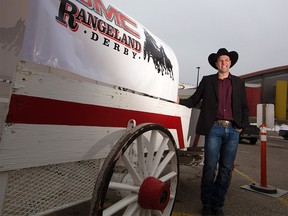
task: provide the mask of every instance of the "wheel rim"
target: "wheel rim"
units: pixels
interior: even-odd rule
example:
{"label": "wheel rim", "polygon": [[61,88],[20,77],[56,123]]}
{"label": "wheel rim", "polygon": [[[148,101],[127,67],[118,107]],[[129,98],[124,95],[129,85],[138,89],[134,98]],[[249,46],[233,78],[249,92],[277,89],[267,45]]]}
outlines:
{"label": "wheel rim", "polygon": [[[95,184],[91,206],[91,215],[134,215],[170,215],[172,211],[175,201],[178,183],[179,171],[176,145],[172,135],[168,130],[161,126],[156,124],[143,124],[135,127],[125,134],[113,147],[105,161]],[[156,184],[153,190],[149,186]]]}

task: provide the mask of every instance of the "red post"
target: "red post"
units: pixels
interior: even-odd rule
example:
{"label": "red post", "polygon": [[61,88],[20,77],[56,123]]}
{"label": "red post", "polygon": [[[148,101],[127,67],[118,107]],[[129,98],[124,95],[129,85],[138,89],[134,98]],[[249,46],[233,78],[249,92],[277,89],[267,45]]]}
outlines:
{"label": "red post", "polygon": [[266,151],[267,138],[266,131],[266,125],[264,124],[262,125],[261,126],[261,187],[267,187],[267,168]]}
{"label": "red post", "polygon": [[262,120],[262,124],[260,129],[261,135],[261,157],[260,155],[261,161],[261,184],[255,183],[250,184],[250,188],[254,190],[262,193],[273,194],[277,194],[277,188],[267,185],[267,170],[266,151],[267,138],[266,131],[266,105],[265,103],[262,107],[262,115],[263,113]]}

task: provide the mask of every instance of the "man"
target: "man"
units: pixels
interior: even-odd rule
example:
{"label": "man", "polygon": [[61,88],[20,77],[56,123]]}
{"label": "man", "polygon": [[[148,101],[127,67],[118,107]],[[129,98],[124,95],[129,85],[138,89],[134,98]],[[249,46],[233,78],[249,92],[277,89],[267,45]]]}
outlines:
{"label": "man", "polygon": [[[248,109],[246,99],[246,92],[243,80],[238,77],[231,74],[229,70],[238,61],[238,53],[234,51],[229,52],[224,48],[220,48],[217,53],[213,53],[209,55],[208,60],[211,66],[219,71],[215,74],[203,77],[195,93],[189,99],[180,99],[180,104],[184,105],[190,108],[196,106],[202,100],[201,110],[196,129],[196,134],[205,135],[204,158],[204,163],[201,184],[201,200],[203,205],[202,212],[202,216],[211,215],[224,215],[223,208],[225,199],[225,195],[228,189],[230,177],[236,155],[240,131],[249,124],[248,117]],[[216,170],[218,166],[218,171],[216,176]]]}

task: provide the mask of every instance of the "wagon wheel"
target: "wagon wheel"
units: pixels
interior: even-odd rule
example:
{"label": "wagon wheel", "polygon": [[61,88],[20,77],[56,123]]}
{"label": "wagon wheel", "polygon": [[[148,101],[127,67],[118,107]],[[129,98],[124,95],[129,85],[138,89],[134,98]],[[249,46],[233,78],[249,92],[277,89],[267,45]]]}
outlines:
{"label": "wagon wheel", "polygon": [[91,206],[90,215],[94,216],[123,215],[127,216],[154,215],[171,215],[175,201],[179,175],[179,169],[176,146],[173,137],[169,131],[160,125],[154,124],[141,124],[128,131],[114,146],[110,152],[103,165],[95,184]]}

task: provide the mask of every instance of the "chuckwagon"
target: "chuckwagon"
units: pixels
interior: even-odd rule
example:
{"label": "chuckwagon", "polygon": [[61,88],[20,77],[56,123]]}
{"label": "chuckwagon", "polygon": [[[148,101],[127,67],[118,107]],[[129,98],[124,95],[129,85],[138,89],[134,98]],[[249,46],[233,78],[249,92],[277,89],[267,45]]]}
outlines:
{"label": "chuckwagon", "polygon": [[61,209],[91,200],[90,215],[170,215],[175,201],[179,174],[178,150],[184,150],[193,145],[197,145],[199,138],[193,134],[198,112],[176,104],[178,89],[179,71],[176,57],[171,48],[136,21],[105,1],[79,0],[41,0],[33,1],[1,0],[1,19],[0,124],[0,212],[2,216],[46,215]]}

